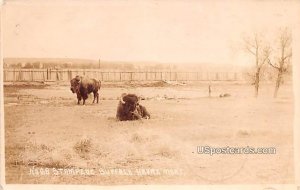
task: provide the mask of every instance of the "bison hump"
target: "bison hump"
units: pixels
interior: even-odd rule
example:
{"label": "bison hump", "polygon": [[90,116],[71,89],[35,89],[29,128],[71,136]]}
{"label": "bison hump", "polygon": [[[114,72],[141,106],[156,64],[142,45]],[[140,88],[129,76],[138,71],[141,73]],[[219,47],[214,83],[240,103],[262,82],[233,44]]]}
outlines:
{"label": "bison hump", "polygon": [[123,97],[123,101],[130,103],[137,103],[138,101],[138,97],[134,94],[127,94],[127,95]]}

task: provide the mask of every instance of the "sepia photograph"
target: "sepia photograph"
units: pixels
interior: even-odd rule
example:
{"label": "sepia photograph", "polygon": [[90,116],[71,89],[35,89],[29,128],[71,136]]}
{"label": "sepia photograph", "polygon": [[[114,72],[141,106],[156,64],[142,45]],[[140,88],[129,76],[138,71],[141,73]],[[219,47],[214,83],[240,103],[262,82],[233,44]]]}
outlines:
{"label": "sepia photograph", "polygon": [[225,1],[217,0],[210,1],[158,0],[60,0],[3,0],[1,8],[1,186],[19,185],[54,185],[128,186],[153,185],[261,185],[261,189],[276,190],[271,184],[292,185],[295,190],[299,184],[299,135],[297,125],[299,111],[296,105],[298,97],[296,88],[299,78],[300,1],[268,0]]}

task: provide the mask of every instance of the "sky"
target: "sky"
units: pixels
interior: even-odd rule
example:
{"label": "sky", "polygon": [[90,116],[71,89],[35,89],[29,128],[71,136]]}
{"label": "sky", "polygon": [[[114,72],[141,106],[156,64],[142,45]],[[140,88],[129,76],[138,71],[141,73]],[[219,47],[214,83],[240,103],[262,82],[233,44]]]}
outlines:
{"label": "sky", "polygon": [[244,52],[241,39],[256,32],[261,33],[267,37],[274,36],[280,27],[287,27],[292,30],[299,26],[299,1],[240,1],[192,0],[188,1],[180,0],[167,0],[163,1],[153,0],[117,0],[113,1],[101,0],[51,0],[6,0],[2,12],[3,44],[3,57],[68,58],[99,59],[109,61],[143,61],[167,63],[219,63],[246,64],[249,60]]}

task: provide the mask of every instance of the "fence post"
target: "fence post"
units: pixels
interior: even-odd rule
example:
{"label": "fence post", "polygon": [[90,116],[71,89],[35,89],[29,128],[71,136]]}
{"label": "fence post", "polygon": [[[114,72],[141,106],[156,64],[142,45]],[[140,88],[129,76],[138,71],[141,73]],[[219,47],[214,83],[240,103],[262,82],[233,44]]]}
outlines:
{"label": "fence post", "polygon": [[19,72],[18,77],[18,81],[21,81],[21,70],[19,70],[18,74]]}
{"label": "fence post", "polygon": [[8,71],[4,70],[3,75],[3,82],[7,81],[6,80],[6,72]]}
{"label": "fence post", "polygon": [[13,69],[13,81],[15,81],[15,69]]}
{"label": "fence post", "polygon": [[56,77],[56,81],[59,81],[58,70],[56,68],[56,73],[55,71]]}
{"label": "fence post", "polygon": [[63,81],[63,70],[60,70],[60,80]]}

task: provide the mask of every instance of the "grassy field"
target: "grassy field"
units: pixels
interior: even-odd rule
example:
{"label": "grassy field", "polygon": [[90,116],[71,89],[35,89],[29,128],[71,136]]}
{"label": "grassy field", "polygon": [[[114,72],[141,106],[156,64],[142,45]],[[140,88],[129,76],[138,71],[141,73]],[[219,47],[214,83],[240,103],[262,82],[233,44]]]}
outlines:
{"label": "grassy field", "polygon": [[[212,97],[208,97],[207,84],[170,85],[150,87],[138,86],[104,86],[100,91],[100,104],[92,104],[92,97],[88,98],[86,106],[76,104],[76,95],[72,94],[68,86],[55,85],[47,86],[5,86],[4,90],[6,183],[74,184],[99,184],[104,185],[127,184],[208,184],[293,183],[293,97],[291,85],[285,85],[281,88],[277,99],[272,99],[273,85],[262,85],[260,95],[257,99],[253,97],[253,86],[242,84],[212,84]],[[141,102],[151,113],[151,120],[119,122],[115,120],[116,109],[118,104],[118,97],[124,92],[132,92],[145,97]],[[255,147],[276,147],[276,154],[262,154],[258,155],[244,154],[229,155],[227,154],[209,155],[197,153],[197,147],[205,145],[219,147],[231,146],[236,147],[250,146]],[[65,169],[79,168],[96,171],[95,175],[74,175],[58,174],[54,171]],[[223,93],[230,93],[231,97],[223,98],[218,96]],[[110,169],[115,169],[119,171],[109,173]],[[129,174],[133,171],[135,175]]]}

